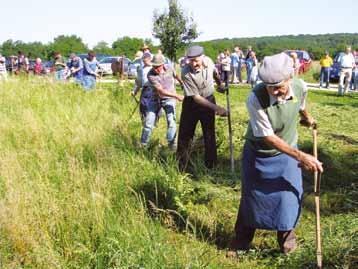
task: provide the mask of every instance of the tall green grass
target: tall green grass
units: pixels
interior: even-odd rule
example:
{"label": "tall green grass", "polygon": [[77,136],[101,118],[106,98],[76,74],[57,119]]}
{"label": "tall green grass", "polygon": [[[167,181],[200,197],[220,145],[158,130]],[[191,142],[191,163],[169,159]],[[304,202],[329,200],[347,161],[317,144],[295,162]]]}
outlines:
{"label": "tall green grass", "polygon": [[[305,174],[306,201],[302,220],[298,230],[301,245],[297,252],[289,256],[283,256],[278,253],[274,233],[259,231],[255,240],[255,248],[237,260],[225,259],[225,249],[232,234],[239,198],[240,182],[240,168],[234,176],[229,171],[226,119],[217,119],[217,128],[219,148],[219,167],[213,171],[208,171],[204,168],[200,143],[193,154],[193,162],[196,168],[195,175],[182,174],[178,172],[173,152],[167,149],[165,139],[165,120],[161,119],[153,134],[152,142],[148,149],[142,149],[138,146],[141,124],[135,102],[129,97],[130,85],[99,85],[100,90],[85,92],[74,84],[57,84],[47,81],[31,79],[25,81],[11,80],[0,85],[0,268],[314,268],[314,224],[311,175]],[[358,146],[357,117],[348,117],[357,113],[358,95],[338,99],[331,93],[310,93],[312,111],[321,124],[320,133],[320,154],[327,165],[322,188],[322,223],[326,268],[354,268],[357,264],[357,180]],[[239,158],[247,122],[247,114],[244,105],[248,90],[241,88],[232,88],[232,111],[235,140],[235,155]],[[312,145],[308,130],[300,129],[302,146],[307,152]],[[218,102],[224,105],[224,96],[218,96]],[[178,118],[181,113],[178,105]]]}
{"label": "tall green grass", "polygon": [[310,83],[318,83],[319,81],[320,71],[321,67],[320,66],[319,61],[312,61],[310,68],[307,72],[304,73],[299,75],[299,77],[303,79],[305,82]]}

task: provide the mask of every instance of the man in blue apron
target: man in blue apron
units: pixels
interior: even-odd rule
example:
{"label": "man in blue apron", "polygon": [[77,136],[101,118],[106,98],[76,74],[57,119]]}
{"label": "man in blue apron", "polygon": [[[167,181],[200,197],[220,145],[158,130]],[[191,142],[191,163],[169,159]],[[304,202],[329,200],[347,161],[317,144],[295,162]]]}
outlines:
{"label": "man in blue apron", "polygon": [[[322,164],[316,158],[297,149],[298,134],[296,122],[300,114],[302,123],[307,126],[313,126],[315,123],[305,110],[305,99],[307,92],[307,87],[303,81],[293,77],[294,72],[292,59],[283,53],[266,57],[259,69],[259,76],[263,82],[255,87],[248,98],[247,105],[250,119],[246,136],[246,142],[244,146],[242,165],[242,178],[241,201],[235,228],[235,237],[231,244],[231,250],[248,250],[256,229],[277,230],[277,238],[280,249],[283,253],[288,253],[296,249],[296,237],[294,231],[300,217],[303,191],[301,167],[309,171],[323,171]],[[235,255],[235,251],[229,251],[228,256]]]}

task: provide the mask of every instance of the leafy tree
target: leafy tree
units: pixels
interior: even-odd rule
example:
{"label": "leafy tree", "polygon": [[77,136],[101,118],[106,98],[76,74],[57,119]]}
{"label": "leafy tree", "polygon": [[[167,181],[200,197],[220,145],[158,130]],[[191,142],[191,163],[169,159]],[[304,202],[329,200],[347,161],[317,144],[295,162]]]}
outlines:
{"label": "leafy tree", "polygon": [[112,47],[114,51],[115,54],[120,55],[125,55],[126,57],[133,58],[135,54],[138,50],[140,50],[143,45],[143,44],[147,44],[149,46],[153,45],[150,39],[132,38],[127,36],[123,36],[125,37],[119,38],[114,42],[113,41]]}
{"label": "leafy tree", "polygon": [[97,43],[93,48],[93,50],[97,53],[102,54],[106,54],[110,55],[114,54],[114,52],[112,48],[110,47],[108,43],[104,41],[101,41]]}
{"label": "leafy tree", "polygon": [[163,53],[167,55],[173,62],[176,62],[177,56],[177,52],[182,49],[193,40],[198,37],[197,26],[192,17],[185,14],[183,9],[177,0],[168,0],[169,10],[165,10],[161,13],[157,10],[154,11],[153,24],[153,36],[160,40]]}
{"label": "leafy tree", "polygon": [[4,41],[1,47],[1,51],[5,56],[16,55],[17,55],[18,51],[21,51],[30,58],[34,58],[39,57],[43,59],[47,59],[48,57],[48,46],[40,42],[36,42],[24,43],[25,42],[19,40],[15,41],[11,40]]}
{"label": "leafy tree", "polygon": [[88,47],[84,44],[81,38],[76,36],[76,35],[67,36],[63,35],[61,35],[55,38],[53,43],[49,45],[50,50],[53,52],[60,52],[62,55],[67,56],[71,53],[84,53],[88,51]]}
{"label": "leafy tree", "polygon": [[1,53],[6,56],[15,55],[17,54],[16,46],[14,41],[10,39],[5,41],[4,41],[1,47]]}

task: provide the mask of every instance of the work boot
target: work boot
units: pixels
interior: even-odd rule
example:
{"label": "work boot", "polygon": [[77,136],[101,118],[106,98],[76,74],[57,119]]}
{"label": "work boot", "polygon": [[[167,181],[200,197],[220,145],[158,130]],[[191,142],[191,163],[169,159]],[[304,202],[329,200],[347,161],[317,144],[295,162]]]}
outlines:
{"label": "work boot", "polygon": [[289,230],[291,231],[277,231],[277,240],[280,247],[281,252],[285,254],[287,254],[293,252],[297,247],[296,240],[296,236],[294,230]]}
{"label": "work boot", "polygon": [[253,239],[255,234],[255,228],[247,227],[241,224],[240,221],[237,221],[235,227],[235,236],[230,243],[229,249],[226,254],[227,257],[233,258],[237,257],[237,252],[240,251],[248,251],[250,248]]}
{"label": "work boot", "polygon": [[226,257],[229,258],[237,258],[238,254],[238,252],[244,252],[249,250],[251,245],[251,242],[253,237],[249,236],[249,238],[245,238],[247,237],[245,236],[242,241],[236,240],[238,239],[233,239],[230,244],[228,251],[227,250]]}

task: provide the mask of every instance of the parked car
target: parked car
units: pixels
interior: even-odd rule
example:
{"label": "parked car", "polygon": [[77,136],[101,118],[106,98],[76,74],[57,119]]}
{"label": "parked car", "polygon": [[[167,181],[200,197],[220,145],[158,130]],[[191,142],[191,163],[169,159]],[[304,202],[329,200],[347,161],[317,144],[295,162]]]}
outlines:
{"label": "parked car", "polygon": [[297,55],[300,62],[299,73],[299,74],[307,72],[310,69],[312,60],[308,52],[307,52],[303,50],[285,50],[287,51],[283,51],[288,55],[289,55],[293,52],[295,52]]}
{"label": "parked car", "polygon": [[[112,57],[110,55],[104,54],[96,54],[96,58],[98,62],[99,60],[99,62],[103,59],[108,57]],[[82,54],[77,54],[77,56],[81,58],[83,60],[88,57],[88,54],[86,53],[80,53]]]}
{"label": "parked car", "polygon": [[47,74],[54,72],[54,62],[52,61],[45,61],[44,63],[43,61],[43,66],[46,73]]}
{"label": "parked car", "polygon": [[103,59],[107,57],[110,57],[112,55],[104,54],[96,54],[96,57],[97,61],[101,61]]}
{"label": "parked car", "polygon": [[28,71],[34,71],[35,64],[35,60],[33,59],[29,59],[29,64]]}
{"label": "parked car", "polygon": [[87,53],[84,53],[80,54],[75,54],[83,60],[88,57],[88,54]]}
{"label": "parked car", "polygon": [[340,64],[338,63],[338,59],[345,53],[341,52],[339,54],[338,52],[334,58],[333,63],[332,67],[331,65],[330,74],[330,81],[336,82],[339,81]]}

